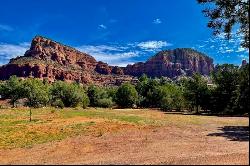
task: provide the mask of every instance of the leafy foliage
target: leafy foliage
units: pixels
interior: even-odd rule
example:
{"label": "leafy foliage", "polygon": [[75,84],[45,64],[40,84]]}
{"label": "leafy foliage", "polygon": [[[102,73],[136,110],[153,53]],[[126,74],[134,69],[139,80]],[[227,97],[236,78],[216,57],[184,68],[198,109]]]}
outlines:
{"label": "leafy foliage", "polygon": [[232,112],[235,104],[235,101],[237,97],[237,87],[239,82],[239,78],[238,67],[230,64],[223,64],[225,65],[221,65],[217,66],[215,71],[213,72],[212,77],[216,87],[212,92],[212,101],[211,106],[212,106],[211,110],[214,112]]}
{"label": "leafy foliage", "polygon": [[241,67],[240,71],[239,72],[239,85],[237,89],[238,94],[237,99],[237,111],[239,111],[239,113],[246,113],[250,110],[250,106],[249,101],[250,101],[249,94],[249,64],[248,64],[245,66]]}
{"label": "leafy foliage", "polygon": [[38,79],[31,78],[23,80],[13,76],[7,81],[0,82],[0,94],[2,98],[7,99],[15,106],[17,101],[25,98],[27,101],[27,105],[31,107],[40,107],[49,105],[60,108],[67,107],[75,107],[79,106],[86,108],[89,104],[93,107],[101,107],[108,108],[112,107],[116,104],[121,107],[126,108],[131,108],[136,106],[145,107],[153,107],[160,108],[165,111],[189,109],[194,111],[194,108],[197,114],[200,110],[207,111],[218,114],[245,114],[249,109],[249,64],[240,67],[229,64],[217,65],[212,75],[213,86],[208,86],[206,79],[197,73],[191,78],[184,78],[180,80],[171,81],[163,77],[159,79],[157,78],[149,78],[145,75],[141,76],[136,86],[129,83],[125,83],[119,87],[100,87],[92,85],[86,89],[79,84],[75,83],[68,83],[60,81],[49,84],[47,79],[42,81]]}
{"label": "leafy foliage", "polygon": [[74,84],[70,84],[60,81],[54,82],[51,88],[50,91],[52,97],[52,101],[59,99],[62,101],[65,107],[76,107],[80,105],[84,106],[82,107],[87,107],[89,100],[82,87],[80,87],[80,85],[73,83]]}
{"label": "leafy foliage", "polygon": [[48,85],[44,84],[41,80],[29,78],[30,79],[26,79],[23,84],[24,90],[24,95],[28,100],[26,104],[31,107],[39,107],[46,106],[49,101],[49,95],[48,91],[49,89]]}
{"label": "leafy foliage", "polygon": [[208,27],[214,29],[214,35],[217,35],[223,32],[225,33],[227,38],[230,39],[231,37],[231,33],[234,26],[239,25],[239,27],[238,34],[242,34],[244,38],[244,39],[241,45],[246,48],[249,48],[249,0],[197,0],[199,4],[204,4],[209,5],[202,12],[206,15],[205,16],[210,18],[210,20],[208,23]]}
{"label": "leafy foliage", "polygon": [[23,83],[20,79],[15,76],[11,76],[10,79],[5,82],[6,83],[1,84],[0,89],[0,96],[1,94],[2,98],[6,98],[11,99],[10,102],[13,106],[14,108],[18,99],[23,98],[24,96],[24,90]]}
{"label": "leafy foliage", "polygon": [[185,89],[184,92],[184,96],[187,101],[191,106],[191,107],[195,107],[195,109],[196,113],[200,113],[199,112],[200,107],[204,109],[206,105],[205,102],[207,102],[209,97],[209,90],[207,84],[207,83],[202,77],[200,74],[195,74],[191,77],[193,78],[189,78],[185,81],[184,82]]}
{"label": "leafy foliage", "polygon": [[133,107],[133,105],[137,104],[138,100],[138,94],[134,86],[128,83],[124,83],[126,84],[122,84],[118,89],[116,95],[116,102],[119,106],[124,107]]}
{"label": "leafy foliage", "polygon": [[113,105],[112,97],[114,97],[115,90],[114,92],[113,89],[109,88],[110,89],[101,88],[93,85],[89,87],[87,92],[90,100],[90,106],[95,107],[102,107],[106,108],[114,106]]}
{"label": "leafy foliage", "polygon": [[161,109],[170,111],[173,110],[181,111],[184,108],[185,104],[185,100],[183,96],[183,88],[174,84],[166,84],[164,85],[159,87],[160,91],[159,96],[161,96],[160,103],[160,107]]}

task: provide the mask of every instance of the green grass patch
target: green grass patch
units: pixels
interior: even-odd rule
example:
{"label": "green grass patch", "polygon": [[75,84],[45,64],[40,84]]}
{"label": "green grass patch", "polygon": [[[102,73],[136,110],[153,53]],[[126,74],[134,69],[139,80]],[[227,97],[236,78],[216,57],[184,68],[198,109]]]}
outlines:
{"label": "green grass patch", "polygon": [[[134,126],[174,126],[182,128],[186,127],[187,125],[204,126],[208,125],[227,126],[241,126],[239,125],[247,126],[249,122],[248,118],[233,118],[209,116],[186,115],[176,114],[170,114],[154,110],[140,110],[126,109],[120,110],[104,109],[98,108],[100,109],[64,108],[66,109],[46,108],[32,109],[32,122],[29,121],[29,108],[24,108],[22,109],[0,109],[0,149],[23,147],[32,147],[33,145],[62,140],[68,137],[73,137],[79,135],[86,135],[101,136],[106,132],[110,132],[114,130],[119,129],[119,125],[122,123],[132,124]],[[104,124],[110,128],[106,129],[102,125]]]}

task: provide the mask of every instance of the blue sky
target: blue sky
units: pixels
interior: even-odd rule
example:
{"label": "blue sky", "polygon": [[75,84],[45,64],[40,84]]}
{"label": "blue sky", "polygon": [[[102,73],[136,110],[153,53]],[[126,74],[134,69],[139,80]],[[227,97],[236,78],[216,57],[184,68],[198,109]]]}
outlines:
{"label": "blue sky", "polygon": [[197,4],[196,0],[94,0],[45,0],[41,1],[27,0],[10,0],[6,1],[0,0],[0,65],[8,63],[9,59],[18,56],[23,55],[28,48],[32,39],[35,35],[41,35],[71,46],[88,53],[96,58],[113,65],[125,66],[140,61],[145,61],[151,56],[161,50],[177,48],[193,48],[206,54],[213,58],[215,64],[220,63],[227,63],[240,64],[243,58],[249,60],[248,53],[250,52],[240,47],[241,37],[236,35],[229,41],[225,40],[222,35],[218,37],[213,37],[211,30],[206,27],[207,20],[201,12],[204,6]]}

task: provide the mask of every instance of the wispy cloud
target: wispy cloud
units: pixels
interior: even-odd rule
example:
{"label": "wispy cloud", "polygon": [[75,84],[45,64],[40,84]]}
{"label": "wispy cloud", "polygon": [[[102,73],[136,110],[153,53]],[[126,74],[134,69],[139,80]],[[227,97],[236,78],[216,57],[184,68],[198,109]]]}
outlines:
{"label": "wispy cloud", "polygon": [[145,42],[141,42],[127,43],[119,44],[99,45],[84,45],[76,47],[76,49],[89,54],[96,58],[98,61],[102,61],[107,63],[111,65],[120,66],[125,66],[128,64],[132,64],[139,61],[138,59],[155,54],[156,52],[170,45],[171,44],[165,41],[147,41]]}
{"label": "wispy cloud", "polygon": [[103,25],[105,24],[101,24],[97,26],[102,29],[107,29],[107,26]]}
{"label": "wispy cloud", "polygon": [[137,46],[143,49],[152,51],[161,49],[161,48],[169,46],[172,46],[172,44],[165,41],[145,41],[147,42],[142,42],[138,43],[138,44]]}
{"label": "wispy cloud", "polygon": [[11,26],[2,24],[0,24],[0,31],[13,31],[14,30]]}
{"label": "wispy cloud", "polygon": [[128,50],[127,47],[116,45],[108,46],[110,45],[82,45],[75,48],[83,52],[87,53],[96,58],[96,60],[105,62],[111,65],[121,66],[125,66],[129,63],[131,63],[131,58],[139,56],[139,52],[137,51],[132,50]]}
{"label": "wispy cloud", "polygon": [[249,53],[249,49],[248,49],[241,47],[241,43],[243,39],[242,40],[242,35],[240,35],[234,32],[230,40],[228,40],[225,38],[225,34],[221,34],[217,36],[213,36],[204,41],[199,41],[199,43],[194,48],[202,52],[206,52],[206,53],[214,58],[215,62],[224,63],[228,63],[228,62],[232,63],[236,63],[240,64],[243,57],[245,58],[243,59],[247,59]]}
{"label": "wispy cloud", "polygon": [[0,64],[4,64],[8,62],[9,60],[10,59],[15,57],[24,55],[25,51],[28,50],[29,46],[29,44],[25,42],[26,43],[22,43],[15,45],[16,44],[12,44],[0,43]]}
{"label": "wispy cloud", "polygon": [[153,20],[153,24],[161,24],[163,22],[158,18],[157,18]]}

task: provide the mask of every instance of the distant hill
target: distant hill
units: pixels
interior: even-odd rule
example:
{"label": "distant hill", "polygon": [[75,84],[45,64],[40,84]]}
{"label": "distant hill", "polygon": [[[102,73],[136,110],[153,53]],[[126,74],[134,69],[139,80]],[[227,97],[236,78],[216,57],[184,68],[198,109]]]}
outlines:
{"label": "distant hill", "polygon": [[7,79],[12,75],[16,75],[19,77],[33,77],[42,79],[46,78],[51,82],[56,80],[73,81],[86,84],[113,85],[118,85],[124,82],[131,81],[136,81],[138,76],[142,75],[144,73],[152,77],[158,77],[163,76],[173,78],[185,75],[190,77],[193,73],[197,72],[203,75],[208,75],[213,69],[213,59],[195,50],[188,48],[179,48],[171,50],[162,51],[153,56],[147,61],[145,63],[141,62],[126,67],[110,66],[106,63],[100,61],[98,62],[90,55],[81,52],[73,48],[40,36],[36,36],[32,41],[30,49],[25,52],[24,56],[11,59],[9,63],[0,67],[0,79],[3,80]]}

